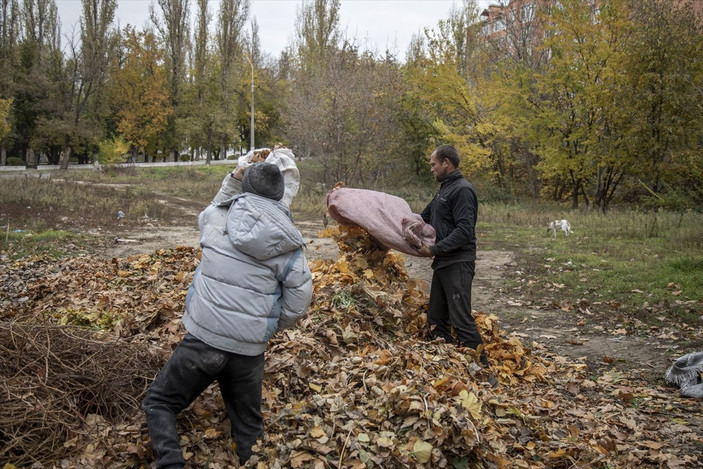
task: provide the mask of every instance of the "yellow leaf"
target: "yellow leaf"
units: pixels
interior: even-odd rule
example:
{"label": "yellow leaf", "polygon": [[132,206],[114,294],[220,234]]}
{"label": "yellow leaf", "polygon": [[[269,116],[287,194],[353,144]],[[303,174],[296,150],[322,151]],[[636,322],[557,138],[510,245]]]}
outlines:
{"label": "yellow leaf", "polygon": [[372,270],[371,269],[367,269],[363,271],[363,275],[367,278],[370,279],[374,277],[374,274]]}
{"label": "yellow leaf", "polygon": [[208,428],[205,432],[205,438],[212,439],[216,438],[219,436],[220,432],[214,428],[210,427],[212,428]]}
{"label": "yellow leaf", "polygon": [[386,448],[394,446],[392,439],[384,436],[379,438],[375,441],[378,446],[382,447],[386,447]]}
{"label": "yellow leaf", "polygon": [[461,400],[461,404],[464,409],[468,411],[475,420],[479,420],[481,416],[481,403],[473,392],[469,392],[465,390],[462,390],[459,395]]}
{"label": "yellow leaf", "polygon": [[319,438],[326,435],[325,431],[320,427],[319,426],[315,426],[311,431],[310,433],[313,438]]}
{"label": "yellow leaf", "polygon": [[415,442],[413,449],[413,453],[418,462],[423,463],[423,464],[429,462],[433,448],[431,444],[420,440]]}
{"label": "yellow leaf", "polygon": [[569,456],[567,452],[563,449],[559,449],[558,451],[548,453],[549,457],[553,459],[558,459],[565,458]]}
{"label": "yellow leaf", "polygon": [[339,259],[336,263],[337,270],[341,273],[349,273],[349,267],[348,262],[344,259]]}
{"label": "yellow leaf", "polygon": [[438,380],[433,383],[433,387],[436,388],[440,387],[443,384],[449,380],[449,378],[447,377],[445,377]]}
{"label": "yellow leaf", "polygon": [[315,391],[318,392],[322,391],[321,390],[321,386],[318,385],[314,383],[309,383],[309,387]]}

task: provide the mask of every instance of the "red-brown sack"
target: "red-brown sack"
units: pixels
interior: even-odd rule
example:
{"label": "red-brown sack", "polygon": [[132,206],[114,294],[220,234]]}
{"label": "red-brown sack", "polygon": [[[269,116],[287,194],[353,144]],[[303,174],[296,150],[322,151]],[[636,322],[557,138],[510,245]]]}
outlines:
{"label": "red-brown sack", "polygon": [[368,190],[341,187],[331,191],[327,196],[327,206],[329,215],[340,224],[355,225],[362,227],[382,246],[388,249],[394,249],[409,255],[418,256],[417,248],[423,243],[427,245],[435,245],[435,232],[431,225],[424,223],[420,215],[413,213],[406,201],[401,198],[381,192]]}

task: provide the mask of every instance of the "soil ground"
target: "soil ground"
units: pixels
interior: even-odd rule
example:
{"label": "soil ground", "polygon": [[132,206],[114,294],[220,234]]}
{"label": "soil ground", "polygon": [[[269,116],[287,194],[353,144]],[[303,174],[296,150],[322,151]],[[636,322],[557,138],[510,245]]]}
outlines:
{"label": "soil ground", "polygon": [[[588,308],[582,309],[577,313],[564,311],[558,307],[557,300],[549,304],[533,304],[520,290],[509,286],[509,276],[521,269],[516,253],[509,251],[479,251],[473,288],[473,309],[495,314],[499,317],[500,327],[510,334],[515,334],[527,345],[537,342],[550,352],[588,365],[592,372],[601,367],[611,367],[643,370],[652,379],[661,378],[671,361],[684,353],[664,340],[653,341],[652,336],[618,333],[617,321],[605,325],[597,317],[589,318]],[[123,257],[178,245],[198,246],[197,213],[201,206],[171,197],[164,197],[163,202],[174,206],[181,213],[167,224],[145,224],[137,230],[116,231],[114,244],[101,251],[101,255],[109,257]],[[307,255],[311,259],[336,259],[338,252],[337,244],[331,238],[322,238],[318,235],[323,229],[323,220],[304,219],[295,221],[308,245]],[[411,277],[423,280],[428,292],[432,274],[430,259],[406,256],[406,270]]]}

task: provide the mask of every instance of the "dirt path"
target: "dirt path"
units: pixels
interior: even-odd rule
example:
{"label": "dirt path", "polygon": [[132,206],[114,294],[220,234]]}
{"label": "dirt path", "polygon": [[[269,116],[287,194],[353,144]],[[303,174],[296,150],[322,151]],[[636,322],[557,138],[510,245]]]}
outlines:
{"label": "dirt path", "polygon": [[[587,363],[592,370],[605,367],[641,369],[661,377],[672,359],[683,354],[663,341],[652,341],[650,337],[619,333],[615,326],[609,328],[597,320],[589,321],[588,310],[576,312],[565,312],[552,304],[542,305],[533,304],[508,286],[508,274],[520,270],[511,251],[480,251],[478,255],[473,292],[473,309],[498,315],[502,329],[521,338],[525,344],[539,343],[548,351],[575,361]],[[137,231],[120,234],[113,246],[107,248],[103,254],[107,257],[124,257],[179,245],[198,247],[197,214],[193,207],[182,205],[182,209],[194,222],[189,226],[150,226],[146,224]],[[338,255],[337,245],[332,239],[319,237],[319,232],[323,229],[322,221],[303,220],[296,223],[308,244],[308,258],[335,259]],[[410,276],[424,281],[428,291],[432,274],[430,259],[406,256],[406,268]],[[164,199],[164,203],[174,202]]]}

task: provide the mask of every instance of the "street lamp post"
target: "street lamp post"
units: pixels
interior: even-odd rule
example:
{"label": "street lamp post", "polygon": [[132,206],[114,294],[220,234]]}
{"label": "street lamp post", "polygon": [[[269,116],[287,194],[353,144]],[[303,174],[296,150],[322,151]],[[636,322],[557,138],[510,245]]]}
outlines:
{"label": "street lamp post", "polygon": [[251,105],[250,130],[250,150],[255,150],[255,145],[254,110],[254,66],[252,61],[249,56],[245,56],[251,67]]}

